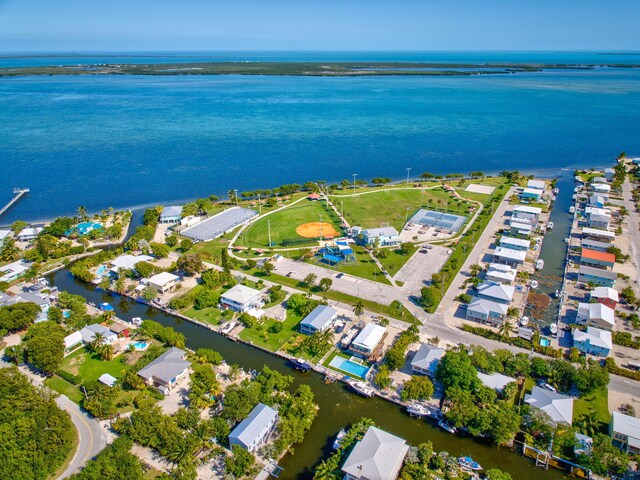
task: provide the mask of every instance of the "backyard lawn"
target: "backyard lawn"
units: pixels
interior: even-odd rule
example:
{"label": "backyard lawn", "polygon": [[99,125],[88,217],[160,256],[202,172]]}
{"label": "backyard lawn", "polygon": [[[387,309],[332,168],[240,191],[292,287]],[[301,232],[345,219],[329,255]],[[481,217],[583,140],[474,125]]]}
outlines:
{"label": "backyard lawn", "polygon": [[66,357],[63,361],[60,368],[75,375],[79,375],[85,381],[97,380],[103,373],[108,373],[117,378],[120,378],[127,367],[124,362],[124,355],[115,356],[112,360],[106,361],[100,360],[97,356],[89,352],[82,348]]}
{"label": "backyard lawn", "polygon": [[71,400],[76,403],[80,402],[83,396],[81,392],[73,385],[60,377],[56,375],[46,379],[44,382],[48,387],[57,392],[66,396]]}
{"label": "backyard lawn", "polygon": [[192,306],[185,310],[180,313],[190,318],[206,323],[213,325],[217,325],[225,318],[223,315],[223,311],[216,307],[209,307],[199,310]]}
{"label": "backyard lawn", "polygon": [[328,222],[337,231],[341,233],[340,220],[333,210],[327,210],[325,202],[316,201],[305,201],[277,212],[260,219],[248,227],[237,240],[236,245],[257,248],[269,248],[268,221],[270,225],[272,246],[283,247],[289,246],[293,247],[305,245],[317,245],[317,241],[299,236],[296,232],[296,228],[302,224],[312,222],[319,222],[322,217],[322,222]]}
{"label": "backyard lawn", "polygon": [[[288,309],[286,319],[282,322],[269,318],[264,318],[261,324],[251,328],[245,328],[240,332],[239,337],[243,340],[264,348],[274,352],[281,348],[291,337],[295,335],[298,323],[303,319]],[[281,323],[283,327],[281,331],[277,333],[268,332],[275,323]]]}
{"label": "backyard lawn", "polygon": [[331,200],[338,209],[343,208],[346,219],[352,225],[356,225],[366,228],[374,228],[379,227],[383,224],[388,224],[394,227],[399,231],[404,227],[407,218],[411,217],[421,208],[464,214],[468,205],[466,202],[460,202],[448,192],[441,188],[427,189],[416,189],[397,189],[386,191],[377,191],[349,196],[332,196]]}
{"label": "backyard lawn", "polygon": [[582,414],[587,414],[592,407],[595,409],[598,420],[602,423],[609,424],[611,417],[608,408],[608,392],[606,388],[603,388],[591,394],[578,398],[574,402],[574,413],[573,411],[574,421],[578,419]]}

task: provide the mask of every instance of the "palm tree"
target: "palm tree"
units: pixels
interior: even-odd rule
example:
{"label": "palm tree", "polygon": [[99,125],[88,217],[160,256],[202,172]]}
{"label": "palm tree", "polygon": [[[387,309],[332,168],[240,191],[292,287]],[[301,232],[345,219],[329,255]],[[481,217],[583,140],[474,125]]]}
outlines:
{"label": "palm tree", "polygon": [[590,407],[587,412],[579,416],[576,423],[580,432],[586,435],[593,436],[600,431],[600,422],[597,417],[597,413],[594,407]]}
{"label": "palm tree", "polygon": [[113,345],[109,344],[103,344],[98,347],[97,352],[98,356],[103,360],[108,361],[112,359],[114,354],[114,349]]}
{"label": "palm tree", "polygon": [[353,309],[353,313],[358,317],[358,321],[364,312],[364,304],[360,300],[354,305]]}
{"label": "palm tree", "polygon": [[93,339],[90,343],[90,347],[94,352],[98,353],[98,351],[101,345],[103,345],[105,338],[104,334],[97,332],[96,334],[95,332]]}
{"label": "palm tree", "polygon": [[513,324],[510,320],[506,319],[505,319],[500,327],[499,331],[500,335],[504,338],[508,337],[511,332],[513,329]]}
{"label": "palm tree", "polygon": [[79,206],[77,209],[77,215],[84,221],[86,221],[88,218],[88,213],[86,207],[82,206]]}
{"label": "palm tree", "polygon": [[230,365],[227,377],[232,381],[238,377],[241,371],[241,367],[240,366],[236,364],[231,364],[233,365]]}
{"label": "palm tree", "polygon": [[177,465],[182,462],[185,458],[189,457],[191,453],[191,447],[187,441],[176,441],[172,446],[167,454],[167,459]]}

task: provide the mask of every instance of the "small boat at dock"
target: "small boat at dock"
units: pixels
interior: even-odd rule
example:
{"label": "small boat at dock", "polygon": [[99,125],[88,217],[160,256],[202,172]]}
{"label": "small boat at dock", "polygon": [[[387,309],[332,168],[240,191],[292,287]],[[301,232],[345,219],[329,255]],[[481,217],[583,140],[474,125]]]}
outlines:
{"label": "small boat at dock", "polygon": [[464,470],[478,471],[483,469],[480,464],[472,459],[471,457],[466,456],[464,457],[459,457],[458,460],[460,467]]}
{"label": "small boat at dock", "polygon": [[574,189],[574,193],[578,193],[580,191],[580,187],[575,187]]}
{"label": "small boat at dock", "polygon": [[408,412],[410,416],[422,417],[429,416],[431,415],[431,411],[426,407],[422,405],[418,404],[412,404],[407,407],[407,412]]}
{"label": "small boat at dock", "polygon": [[558,332],[558,327],[556,323],[551,323],[549,327],[550,331],[553,336],[556,336]]}
{"label": "small boat at dock", "polygon": [[559,194],[559,190],[560,191],[558,187],[554,188],[553,192],[555,195]]}
{"label": "small boat at dock", "polygon": [[553,222],[549,222],[547,225],[547,229],[550,230],[554,228],[554,224]]}
{"label": "small boat at dock", "polygon": [[338,433],[334,441],[332,446],[334,451],[336,450],[340,447],[343,440],[346,435],[347,432],[343,429],[341,429]]}
{"label": "small boat at dock", "polygon": [[544,260],[542,259],[538,259],[535,264],[535,268],[536,270],[540,270],[544,268]]}
{"label": "small boat at dock", "polygon": [[529,317],[525,316],[523,316],[520,320],[520,325],[523,326],[524,326],[528,325],[529,321]]}
{"label": "small boat at dock", "polygon": [[304,372],[309,372],[312,368],[311,364],[300,358],[297,359],[292,359],[291,358],[290,363],[294,369]]}
{"label": "small boat at dock", "polygon": [[575,206],[571,206],[569,210],[569,213],[574,214],[576,209],[575,210]]}
{"label": "small boat at dock", "polygon": [[453,426],[448,423],[444,420],[440,420],[437,425],[444,430],[450,433],[455,434],[458,430]]}
{"label": "small boat at dock", "polygon": [[360,381],[348,380],[347,385],[357,393],[368,398],[374,396],[374,390],[365,383]]}
{"label": "small boat at dock", "polygon": [[532,280],[530,285],[532,289],[536,289],[539,285],[538,281],[534,280]]}

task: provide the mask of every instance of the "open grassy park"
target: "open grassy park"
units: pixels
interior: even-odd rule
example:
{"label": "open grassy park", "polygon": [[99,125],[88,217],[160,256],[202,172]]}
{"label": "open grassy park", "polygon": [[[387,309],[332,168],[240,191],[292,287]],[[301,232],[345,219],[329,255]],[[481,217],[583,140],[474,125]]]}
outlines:
{"label": "open grassy park", "polygon": [[452,213],[464,215],[469,205],[467,202],[461,201],[440,187],[430,189],[421,189],[417,188],[382,190],[353,195],[338,195],[330,197],[335,206],[339,209],[343,208],[344,214],[348,222],[352,225],[356,225],[366,228],[372,228],[379,227],[383,224],[388,224],[394,227],[400,232],[407,220],[421,208],[426,208],[441,211],[448,211]]}
{"label": "open grassy park", "polygon": [[336,232],[341,232],[340,220],[333,210],[327,208],[324,202],[304,200],[298,204],[291,206],[260,219],[248,227],[237,240],[236,245],[254,248],[269,248],[269,222],[270,224],[272,247],[297,247],[307,245],[316,245],[317,241],[305,238],[296,233],[296,229],[302,224],[321,221],[328,223]]}

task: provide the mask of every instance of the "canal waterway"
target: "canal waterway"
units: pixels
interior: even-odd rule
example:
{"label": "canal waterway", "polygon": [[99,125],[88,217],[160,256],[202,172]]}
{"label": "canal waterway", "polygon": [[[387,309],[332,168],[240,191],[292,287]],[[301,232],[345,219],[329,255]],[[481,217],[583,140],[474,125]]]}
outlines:
{"label": "canal waterway", "polygon": [[382,428],[405,439],[413,445],[430,440],[437,451],[445,450],[454,455],[470,455],[486,468],[499,468],[509,472],[516,479],[536,478],[541,480],[565,478],[561,472],[553,470],[548,471],[535,467],[529,460],[506,448],[502,448],[469,438],[464,438],[448,434],[427,421],[409,417],[399,406],[378,398],[365,399],[350,392],[339,382],[328,385],[324,384],[322,376],[316,373],[300,373],[287,367],[282,359],[240,343],[235,343],[222,336],[191,323],[140,304],[124,297],[114,296],[95,290],[92,286],[75,280],[67,270],[59,270],[48,279],[61,290],[82,295],[89,301],[98,304],[106,300],[112,304],[118,317],[128,320],[134,317],[150,318],[166,326],[171,326],[185,335],[187,346],[192,349],[207,347],[219,351],[229,364],[236,363],[248,371],[254,369],[259,370],[265,365],[294,377],[294,385],[307,384],[312,388],[319,407],[318,415],[303,443],[295,446],[294,451],[283,459],[280,464],[285,469],[279,477],[285,479],[307,479],[312,477],[314,465],[330,454],[331,445],[335,436],[341,428],[363,417],[371,418]]}

